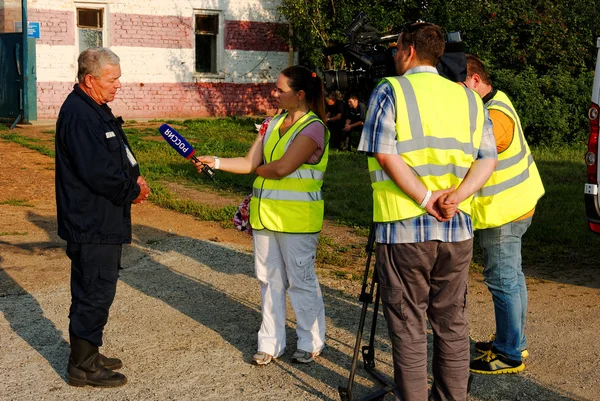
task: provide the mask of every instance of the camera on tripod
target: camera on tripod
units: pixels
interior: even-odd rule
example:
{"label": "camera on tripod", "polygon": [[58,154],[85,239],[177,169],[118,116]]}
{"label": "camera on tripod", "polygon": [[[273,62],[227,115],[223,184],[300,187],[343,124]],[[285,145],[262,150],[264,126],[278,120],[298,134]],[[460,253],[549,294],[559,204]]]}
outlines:
{"label": "camera on tripod", "polygon": [[[374,27],[367,25],[367,16],[360,12],[346,29],[347,43],[333,46],[324,49],[324,55],[342,54],[347,66],[346,70],[324,70],[324,82],[326,91],[338,90],[343,91],[351,91],[366,99],[379,81],[385,77],[397,75],[395,67],[394,56],[397,49],[391,45],[397,41],[399,34],[380,36]],[[461,38],[460,32],[449,32],[446,36],[446,44],[444,53],[437,67],[439,74],[455,82],[463,82],[466,78],[466,61],[464,43]]]}

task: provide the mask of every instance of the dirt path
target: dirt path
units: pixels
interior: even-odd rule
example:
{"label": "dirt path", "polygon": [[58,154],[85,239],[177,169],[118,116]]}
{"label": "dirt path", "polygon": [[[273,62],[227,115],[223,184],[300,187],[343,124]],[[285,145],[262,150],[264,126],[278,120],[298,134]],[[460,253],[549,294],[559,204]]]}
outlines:
{"label": "dirt path", "polygon": [[[56,235],[53,175],[53,160],[13,143],[0,141],[3,167],[0,171],[0,351],[0,400],[70,400],[93,399],[120,400],[338,400],[337,386],[346,384],[361,304],[356,299],[361,282],[337,278],[328,266],[320,266],[318,272],[325,297],[327,320],[327,349],[317,362],[309,367],[290,364],[295,340],[293,311],[288,307],[288,350],[282,358],[266,368],[254,367],[248,363],[256,347],[256,332],[260,324],[260,299],[258,285],[253,278],[250,237],[212,222],[205,222],[148,204],[134,206],[134,243],[126,249],[117,295],[106,330],[104,351],[124,359],[123,373],[129,377],[129,385],[116,389],[72,388],[64,382],[68,347],[69,264],[64,252],[64,244]],[[599,400],[600,378],[596,362],[600,357],[600,345],[595,340],[600,327],[600,292],[597,278],[586,277],[584,272],[569,272],[565,265],[565,276],[551,281],[529,277],[530,301],[528,328],[530,357],[524,374],[475,378],[470,400]],[[473,273],[470,279],[470,327],[472,338],[478,340],[487,337],[494,327],[491,300],[479,274]],[[376,343],[378,368],[387,374],[391,374],[390,353],[384,322],[380,320]],[[355,387],[355,395],[365,395],[376,385],[360,368]],[[347,230],[329,227],[325,234],[338,241],[343,237],[355,239]]]}

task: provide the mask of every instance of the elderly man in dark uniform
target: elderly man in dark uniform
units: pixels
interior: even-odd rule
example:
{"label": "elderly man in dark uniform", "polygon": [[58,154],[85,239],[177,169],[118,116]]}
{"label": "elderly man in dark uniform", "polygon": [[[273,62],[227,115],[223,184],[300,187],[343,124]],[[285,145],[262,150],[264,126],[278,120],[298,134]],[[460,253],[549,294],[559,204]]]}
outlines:
{"label": "elderly man in dark uniform", "polygon": [[71,349],[67,374],[68,384],[75,386],[117,387],[127,383],[126,376],[114,371],[122,367],[122,362],[116,358],[109,358],[99,353],[104,326],[107,322],[109,310],[115,296],[121,256],[122,244],[131,242],[131,203],[140,203],[148,197],[150,190],[140,173],[138,164],[121,126],[123,121],[113,115],[107,103],[112,101],[121,85],[119,79],[121,75],[119,57],[107,48],[91,48],[82,52],[78,59],[78,82],[61,107],[56,128],[56,188],[58,235],[67,242],[66,252],[71,261],[71,301],[69,330]]}

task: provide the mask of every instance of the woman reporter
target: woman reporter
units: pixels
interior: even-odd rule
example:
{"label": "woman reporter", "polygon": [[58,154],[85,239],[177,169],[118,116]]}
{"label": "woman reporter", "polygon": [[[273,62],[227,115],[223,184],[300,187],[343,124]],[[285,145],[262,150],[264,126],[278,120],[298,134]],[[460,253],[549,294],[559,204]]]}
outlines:
{"label": "woman reporter", "polygon": [[314,73],[302,66],[291,66],[282,71],[278,78],[276,90],[280,108],[287,111],[272,118],[263,137],[259,134],[245,157],[219,159],[213,156],[201,156],[195,166],[200,173],[203,163],[213,168],[239,174],[256,173],[250,205],[250,222],[253,232],[255,270],[261,289],[262,324],[258,333],[258,350],[251,360],[254,365],[265,365],[284,353],[286,345],[285,327],[286,317],[286,286],[297,321],[298,347],[291,360],[295,362],[309,363],[323,350],[325,337],[325,319],[323,299],[318,280],[315,274],[315,263],[318,235],[322,228],[324,205],[321,189],[328,158],[329,133],[323,122],[325,112],[322,80]]}

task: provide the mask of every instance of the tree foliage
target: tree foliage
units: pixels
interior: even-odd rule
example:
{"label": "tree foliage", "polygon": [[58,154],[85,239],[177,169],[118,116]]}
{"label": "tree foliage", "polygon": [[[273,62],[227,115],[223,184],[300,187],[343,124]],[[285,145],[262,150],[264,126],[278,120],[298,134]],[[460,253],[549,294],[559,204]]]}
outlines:
{"label": "tree foliage", "polygon": [[600,35],[600,2],[589,0],[411,0],[404,1],[378,0],[322,0],[302,1],[282,0],[281,10],[293,28],[293,43],[300,51],[302,63],[315,68],[339,68],[343,62],[341,58],[328,58],[323,56],[323,48],[348,41],[344,31],[360,10],[369,16],[369,23],[382,34],[397,33],[402,24],[420,19],[438,24],[446,31],[460,31],[469,53],[479,56],[486,64],[492,74],[495,86],[505,91],[513,101],[520,115],[527,137],[534,144],[553,144],[580,141],[586,139],[588,123],[586,117],[597,54],[596,36]]}
{"label": "tree foliage", "polygon": [[346,29],[361,10],[368,15],[370,25],[376,28],[382,34],[397,32],[396,29],[408,18],[414,17],[413,13],[419,8],[416,1],[408,0],[402,3],[402,7],[398,6],[399,2],[391,0],[318,0],[304,1],[282,0],[281,11],[291,25],[293,30],[292,43],[301,51],[301,60],[306,64],[312,67],[339,67],[341,59],[333,60],[323,56],[323,49],[334,44],[347,42]]}

